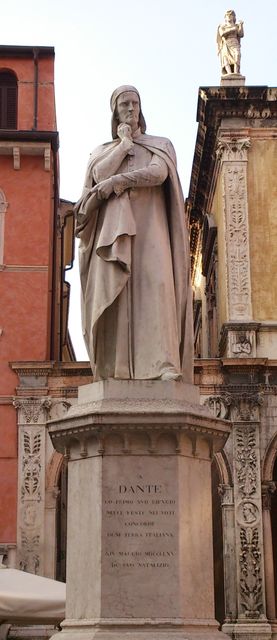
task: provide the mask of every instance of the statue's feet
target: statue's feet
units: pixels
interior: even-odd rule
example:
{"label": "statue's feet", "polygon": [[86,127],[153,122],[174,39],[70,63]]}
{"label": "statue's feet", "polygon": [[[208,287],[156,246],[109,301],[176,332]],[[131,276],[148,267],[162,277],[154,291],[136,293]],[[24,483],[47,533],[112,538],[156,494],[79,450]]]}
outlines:
{"label": "statue's feet", "polygon": [[160,377],[161,380],[164,381],[181,380],[182,378],[182,374],[178,372],[172,367],[165,370],[164,371]]}

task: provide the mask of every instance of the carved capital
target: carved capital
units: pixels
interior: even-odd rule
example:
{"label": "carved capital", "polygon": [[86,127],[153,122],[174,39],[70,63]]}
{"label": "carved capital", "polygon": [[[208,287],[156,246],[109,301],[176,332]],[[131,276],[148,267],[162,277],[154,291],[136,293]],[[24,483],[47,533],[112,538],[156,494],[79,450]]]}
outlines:
{"label": "carved capital", "polygon": [[271,508],[271,502],[272,496],[276,490],[276,482],[272,481],[269,481],[262,484],[262,506],[263,510],[270,510]]}
{"label": "carved capital", "polygon": [[18,424],[36,424],[45,423],[46,419],[46,415],[50,408],[52,403],[50,398],[39,398],[35,397],[21,398],[15,397],[13,401],[13,405],[18,411]]}
{"label": "carved capital", "polygon": [[48,488],[45,493],[45,507],[48,509],[55,509],[57,505],[57,499],[60,495],[60,491],[58,487],[54,486],[55,487]]}
{"label": "carved capital", "polygon": [[232,395],[231,399],[232,409],[232,419],[236,422],[258,422],[260,418],[259,417],[259,408],[263,403],[263,399],[261,393],[255,393],[253,394],[249,393],[244,392]]}
{"label": "carved capital", "polygon": [[222,160],[222,162],[230,162],[247,161],[247,150],[251,145],[250,138],[219,138],[217,146],[217,151],[216,151],[218,158]]}
{"label": "carved capital", "polygon": [[220,496],[221,500],[222,507],[227,506],[232,506],[234,503],[233,487],[229,485],[224,484],[220,484],[218,487],[218,492]]}

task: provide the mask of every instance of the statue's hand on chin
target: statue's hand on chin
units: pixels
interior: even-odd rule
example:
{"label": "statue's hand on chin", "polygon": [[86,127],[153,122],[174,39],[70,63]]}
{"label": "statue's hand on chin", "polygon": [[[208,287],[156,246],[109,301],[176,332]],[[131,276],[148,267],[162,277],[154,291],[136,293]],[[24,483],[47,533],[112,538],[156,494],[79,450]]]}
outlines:
{"label": "statue's hand on chin", "polygon": [[117,131],[118,137],[119,137],[121,141],[121,146],[123,143],[125,151],[130,155],[133,155],[132,151],[134,146],[133,140],[132,137],[132,130],[129,124],[122,123],[118,126]]}
{"label": "statue's hand on chin", "polygon": [[118,137],[122,140],[125,138],[129,139],[132,143],[132,131],[131,126],[125,123],[120,123],[117,129],[117,131]]}

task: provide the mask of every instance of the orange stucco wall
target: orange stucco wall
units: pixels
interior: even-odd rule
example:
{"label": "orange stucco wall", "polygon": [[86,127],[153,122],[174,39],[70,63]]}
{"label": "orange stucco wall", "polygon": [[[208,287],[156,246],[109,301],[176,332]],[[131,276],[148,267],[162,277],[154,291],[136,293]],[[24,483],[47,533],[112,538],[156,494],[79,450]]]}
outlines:
{"label": "orange stucco wall", "polygon": [[[0,189],[4,192],[8,205],[5,216],[3,265],[0,269],[0,299],[1,303],[0,324],[2,331],[0,338],[0,542],[16,542],[17,486],[17,420],[16,411],[12,404],[12,400],[19,382],[9,363],[13,361],[44,361],[50,358],[50,332],[53,232],[53,170],[45,171],[43,155],[26,155],[22,152],[20,159],[20,169],[15,171],[12,155],[0,155]],[[10,69],[16,73],[18,80],[18,130],[32,130],[34,123],[34,63],[32,57],[25,59],[21,58],[0,59],[0,69]],[[38,130],[51,131],[56,129],[54,94],[54,78],[53,57],[39,59],[38,114]]]}

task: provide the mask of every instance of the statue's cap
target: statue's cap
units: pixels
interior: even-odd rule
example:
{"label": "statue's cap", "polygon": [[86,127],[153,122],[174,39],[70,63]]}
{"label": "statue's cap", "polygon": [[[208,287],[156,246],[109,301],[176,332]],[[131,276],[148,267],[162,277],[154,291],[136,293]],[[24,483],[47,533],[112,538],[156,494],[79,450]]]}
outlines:
{"label": "statue's cap", "polygon": [[112,112],[114,112],[116,104],[117,99],[122,93],[129,92],[135,92],[138,96],[140,102],[140,96],[138,91],[134,86],[128,85],[122,85],[114,90],[111,97],[110,104]]}

